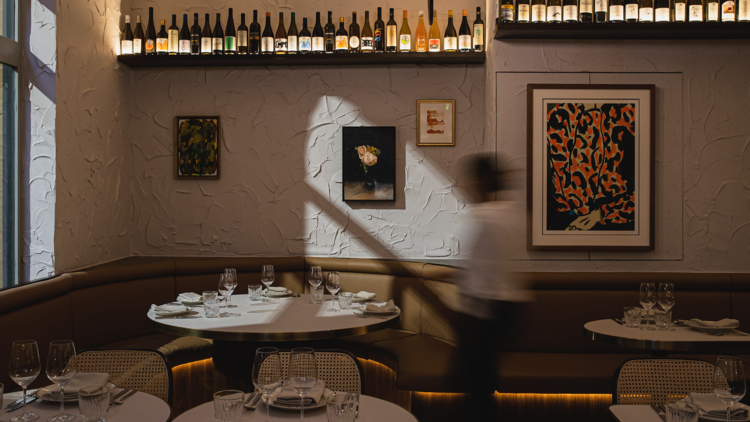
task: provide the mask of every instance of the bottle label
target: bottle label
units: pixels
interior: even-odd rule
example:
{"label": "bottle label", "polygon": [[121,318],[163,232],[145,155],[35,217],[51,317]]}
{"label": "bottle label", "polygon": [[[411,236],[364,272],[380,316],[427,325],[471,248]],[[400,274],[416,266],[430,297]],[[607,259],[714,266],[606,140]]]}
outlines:
{"label": "bottle label", "polygon": [[226,36],[225,39],[224,46],[226,51],[236,51],[236,37],[232,36]]}
{"label": "bottle label", "polygon": [[595,0],[595,11],[598,12],[606,12],[607,10],[607,1],[605,0]]}
{"label": "bottle label", "polygon": [[653,20],[653,8],[649,7],[643,7],[639,9],[639,20],[642,22],[652,22]]}
{"label": "bottle label", "polygon": [[638,4],[629,4],[625,6],[626,8],[626,19],[631,20],[637,20],[639,11],[638,8]]}
{"label": "bottle label", "polygon": [[577,6],[573,5],[563,6],[563,19],[566,21],[577,21],[578,19],[578,15]]}
{"label": "bottle label", "polygon": [[739,11],[738,15],[739,21],[750,21],[750,0],[739,0]]}
{"label": "bottle label", "polygon": [[709,3],[708,6],[708,21],[718,21],[718,17],[719,7],[718,3]]}
{"label": "bottle label", "polygon": [[690,5],[689,8],[689,20],[692,22],[699,22],[703,21],[703,9],[701,5]]}
{"label": "bottle label", "polygon": [[722,21],[735,21],[735,1],[726,1],[722,3]]}
{"label": "bottle label", "polygon": [[247,47],[248,45],[248,32],[243,30],[239,31],[238,30],[237,45],[239,47]]}
{"label": "bottle label", "polygon": [[377,43],[382,42],[382,30],[380,29],[376,29],[374,35],[374,42]]}
{"label": "bottle label", "polygon": [[463,51],[466,50],[470,50],[472,47],[472,37],[469,35],[459,35],[459,49]]}
{"label": "bottle label", "polygon": [[397,41],[396,26],[391,25],[386,28],[387,34],[387,46],[390,47],[394,47],[397,45]]}
{"label": "bottle label", "polygon": [[168,39],[166,38],[157,38],[156,43],[156,51],[159,52],[168,52]]}
{"label": "bottle label", "polygon": [[211,47],[212,39],[210,38],[202,38],[201,41],[201,53],[211,53],[212,51]]}
{"label": "bottle label", "polygon": [[532,5],[532,21],[535,22],[545,22],[546,6],[542,4],[543,5]]}
{"label": "bottle label", "polygon": [[359,37],[355,36],[351,36],[349,40],[349,44],[351,49],[356,49],[360,47],[360,42]]}
{"label": "bottle label", "polygon": [[324,38],[320,37],[316,37],[312,38],[312,51],[324,51]]}
{"label": "bottle label", "polygon": [[274,50],[274,39],[271,37],[263,37],[261,41],[261,47],[263,52],[273,52]]}
{"label": "bottle label", "polygon": [[177,53],[179,50],[179,38],[178,31],[176,30],[169,30],[168,33],[168,48],[170,53]]}
{"label": "bottle label", "polygon": [[589,13],[589,14],[593,13],[593,0],[581,0],[580,3],[580,12],[583,13]]}
{"label": "bottle label", "polygon": [[483,45],[484,43],[484,37],[483,32],[484,32],[483,28],[483,24],[475,24],[474,26],[473,37],[473,41],[475,46]]}
{"label": "bottle label", "polygon": [[400,51],[411,51],[411,35],[406,34],[402,34],[401,36],[400,34],[400,43],[399,45]]}
{"label": "bottle label", "polygon": [[296,36],[288,36],[288,38],[287,51],[292,52],[296,52],[298,48],[298,37]]}
{"label": "bottle label", "polygon": [[369,37],[363,37],[362,40],[362,45],[361,49],[364,50],[369,51],[373,50],[373,38]]}
{"label": "bottle label", "polygon": [[[514,18],[513,8],[512,5],[503,5],[501,8],[501,21],[506,22],[513,22]],[[477,26],[479,25],[474,25]]]}
{"label": "bottle label", "polygon": [[336,50],[341,50],[343,51],[348,50],[348,41],[347,36],[336,36],[335,39],[335,46]]}
{"label": "bottle label", "polygon": [[136,54],[142,54],[142,48],[141,50],[142,44],[142,39],[135,38],[133,41],[133,53]]}
{"label": "bottle label", "polygon": [[440,40],[438,39],[430,39],[429,42],[429,51],[434,52],[439,52],[440,50]]}
{"label": "bottle label", "polygon": [[180,40],[179,43],[179,52],[182,53],[188,53],[188,55],[191,51],[191,41],[189,40]]}
{"label": "bottle label", "polygon": [[286,52],[287,50],[287,43],[288,43],[286,38],[278,38],[276,39],[275,40],[275,50],[278,52]]}
{"label": "bottle label", "polygon": [[547,9],[547,21],[550,22],[560,22],[562,17],[562,13],[561,6],[548,6]]}
{"label": "bottle label", "polygon": [[655,18],[656,22],[669,22],[670,20],[670,10],[667,8],[657,8],[655,12]]}
{"label": "bottle label", "polygon": [[156,45],[155,40],[151,39],[147,39],[145,45],[146,53],[154,53]]}
{"label": "bottle label", "polygon": [[445,37],[444,40],[444,50],[447,51],[453,51],[457,50],[457,38],[455,37]]}
{"label": "bottle label", "polygon": [[675,21],[678,22],[684,22],[686,13],[685,3],[675,3]]}
{"label": "bottle label", "polygon": [[624,6],[620,5],[611,5],[610,8],[610,21],[623,21],[624,19]]}
{"label": "bottle label", "polygon": [[299,50],[302,51],[311,51],[311,46],[312,48],[311,41],[311,37],[305,36],[301,36],[303,37],[299,37]]}
{"label": "bottle label", "polygon": [[[518,6],[518,21],[521,22],[529,22],[529,5],[527,4],[521,4],[519,5]],[[582,0],[582,2],[587,1],[591,2],[591,0]]]}
{"label": "bottle label", "polygon": [[417,35],[416,36],[416,51],[419,52],[426,52],[428,48],[428,45],[426,37],[424,34],[419,34]]}
{"label": "bottle label", "polygon": [[133,53],[133,41],[129,40],[122,40],[121,45],[121,55],[132,55]]}

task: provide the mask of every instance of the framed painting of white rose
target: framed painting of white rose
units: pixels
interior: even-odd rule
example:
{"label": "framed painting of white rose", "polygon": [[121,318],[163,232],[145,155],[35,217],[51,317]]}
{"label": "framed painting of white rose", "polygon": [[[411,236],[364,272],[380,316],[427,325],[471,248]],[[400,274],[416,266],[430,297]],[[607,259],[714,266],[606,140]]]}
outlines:
{"label": "framed painting of white rose", "polygon": [[344,201],[395,201],[396,157],[396,127],[343,127],[342,133],[343,196]]}

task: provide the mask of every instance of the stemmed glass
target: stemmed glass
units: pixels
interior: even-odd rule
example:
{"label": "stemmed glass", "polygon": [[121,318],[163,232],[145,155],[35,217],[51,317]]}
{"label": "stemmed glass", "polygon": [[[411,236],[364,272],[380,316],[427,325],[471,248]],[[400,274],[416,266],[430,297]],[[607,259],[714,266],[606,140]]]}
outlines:
{"label": "stemmed glass", "polygon": [[[309,284],[314,288],[318,288],[322,282],[323,277],[322,274],[322,270],[320,266],[312,266],[310,270],[310,274],[308,280]],[[313,304],[314,302],[311,300],[309,303]]]}
{"label": "stemmed glass", "polygon": [[656,329],[650,326],[649,319],[650,311],[653,306],[657,303],[657,295],[656,288],[654,283],[640,283],[639,303],[646,309],[646,327],[641,326],[640,329],[652,331]]}
{"label": "stemmed glass", "polygon": [[267,296],[267,303],[274,303],[270,296],[270,287],[274,281],[274,270],[273,265],[263,265],[261,277],[261,281],[267,288],[266,292]]}
{"label": "stemmed glass", "polygon": [[75,415],[66,415],[64,412],[64,403],[65,399],[64,392],[64,388],[78,372],[77,365],[77,358],[74,344],[72,340],[58,340],[51,342],[46,362],[46,373],[48,378],[53,382],[60,387],[60,393],[61,397],[60,404],[60,414],[48,420],[51,422],[55,422],[72,421],[76,419]]}
{"label": "stemmed glass", "polygon": [[[231,283],[231,288],[232,292],[234,291],[238,283],[237,275],[236,273],[236,269],[231,268],[227,268],[226,270],[225,268],[225,275],[227,275],[229,280]],[[225,306],[228,308],[236,308],[237,306],[236,305],[232,305],[231,300],[231,292],[230,295],[228,299],[228,304]]]}
{"label": "stemmed glass", "polygon": [[725,356],[720,356],[717,360],[714,376],[714,392],[718,397],[727,407],[727,422],[730,422],[731,407],[745,396],[746,392],[746,384],[743,363],[740,358]]}
{"label": "stemmed glass", "polygon": [[658,289],[658,303],[664,310],[667,314],[667,327],[666,327],[668,331],[675,331],[670,326],[672,320],[671,315],[671,308],[676,304],[675,293],[673,283],[660,283]]}
{"label": "stemmed glass", "polygon": [[257,390],[261,391],[266,399],[267,421],[269,421],[270,409],[270,394],[274,392],[282,383],[282,377],[281,360],[278,349],[273,347],[265,347],[256,349],[252,375],[252,381]]}
{"label": "stemmed glass", "polygon": [[232,282],[230,278],[227,274],[221,274],[218,287],[218,291],[225,300],[225,312],[218,315],[221,317],[226,317],[239,316],[236,314],[230,313],[226,305],[228,304],[228,299],[231,295],[233,288]]}
{"label": "stemmed glass", "polygon": [[24,400],[24,413],[11,419],[12,422],[24,422],[37,420],[39,416],[32,413],[27,413],[25,409],[27,398],[26,389],[37,377],[41,370],[41,366],[37,344],[35,340],[20,340],[13,342],[9,367],[9,375],[12,380],[22,387]]}
{"label": "stemmed glass", "polygon": [[339,272],[333,271],[329,273],[328,281],[327,279],[326,284],[326,289],[333,295],[332,304],[331,308],[327,311],[332,312],[338,312],[341,310],[336,308],[335,306],[338,301],[338,296],[337,294],[341,287],[340,278]]}
{"label": "stemmed glass", "polygon": [[317,365],[315,353],[312,348],[295,348],[291,352],[288,373],[288,381],[291,386],[300,396],[300,408],[301,412],[300,421],[304,421],[304,395],[308,393],[315,385],[317,381]]}

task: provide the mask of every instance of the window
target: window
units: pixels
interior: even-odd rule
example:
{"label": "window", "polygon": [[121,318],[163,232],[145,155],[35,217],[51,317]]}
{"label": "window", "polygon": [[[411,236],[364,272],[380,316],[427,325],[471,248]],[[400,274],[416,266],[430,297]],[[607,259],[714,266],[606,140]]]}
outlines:
{"label": "window", "polygon": [[3,287],[8,287],[17,283],[18,277],[18,230],[17,207],[18,170],[17,166],[18,158],[17,148],[18,108],[18,74],[17,70],[20,63],[20,48],[17,38],[16,24],[17,20],[16,7],[16,0],[0,0],[0,175],[2,179],[0,185],[0,209],[2,216],[0,227],[2,234],[2,253],[0,257],[0,269],[2,273]]}

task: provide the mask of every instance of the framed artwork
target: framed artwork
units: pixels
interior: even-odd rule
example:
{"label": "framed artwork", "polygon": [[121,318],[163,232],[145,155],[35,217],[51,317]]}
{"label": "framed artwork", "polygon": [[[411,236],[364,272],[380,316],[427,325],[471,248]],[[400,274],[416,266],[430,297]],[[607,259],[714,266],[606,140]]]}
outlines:
{"label": "framed artwork", "polygon": [[417,100],[417,146],[455,146],[455,100]]}
{"label": "framed artwork", "polygon": [[396,127],[343,127],[342,133],[343,197],[344,201],[395,201],[396,161]]}
{"label": "framed artwork", "polygon": [[654,250],[654,205],[655,85],[539,85],[529,84],[527,96],[527,248],[533,250]]}
{"label": "framed artwork", "polygon": [[220,116],[176,116],[175,121],[175,178],[220,178],[220,147],[221,131]]}

